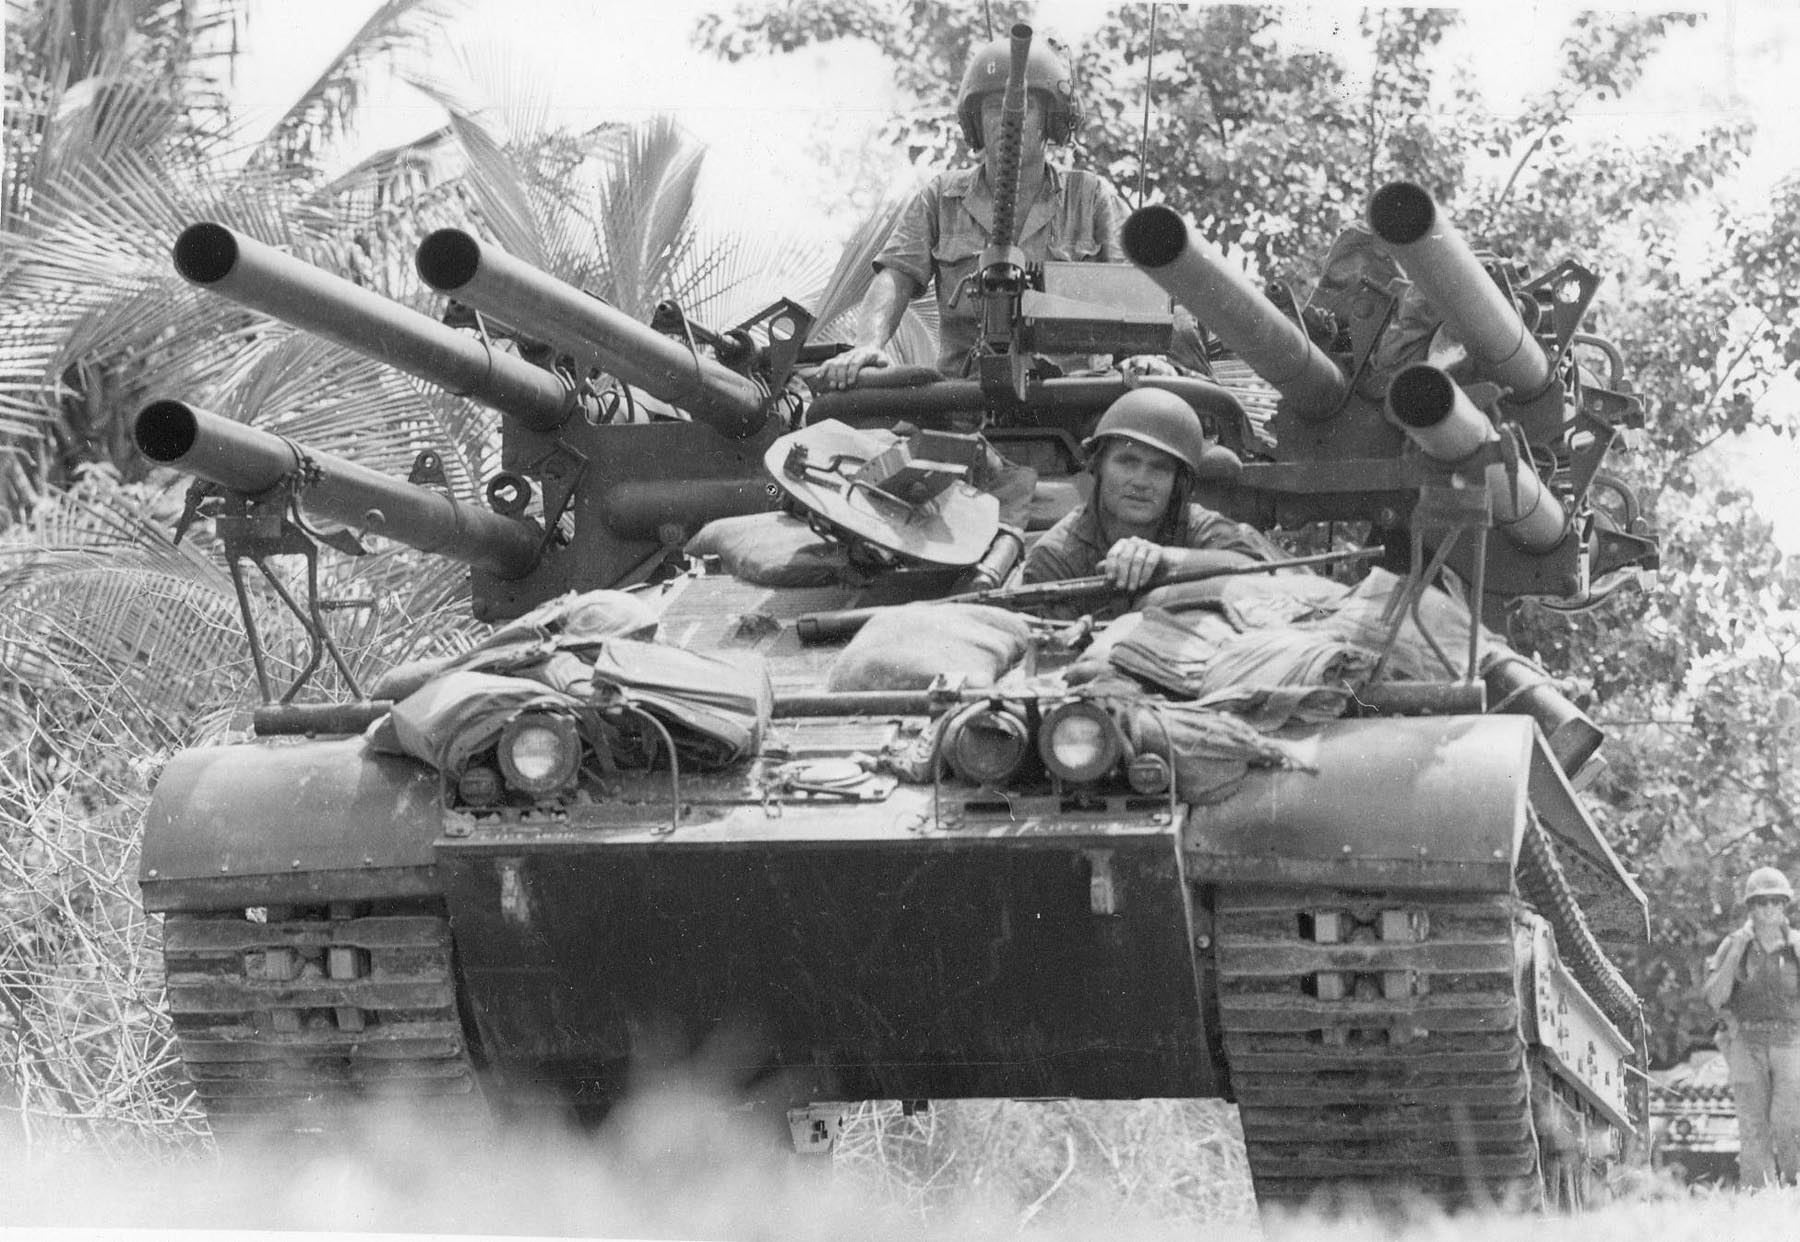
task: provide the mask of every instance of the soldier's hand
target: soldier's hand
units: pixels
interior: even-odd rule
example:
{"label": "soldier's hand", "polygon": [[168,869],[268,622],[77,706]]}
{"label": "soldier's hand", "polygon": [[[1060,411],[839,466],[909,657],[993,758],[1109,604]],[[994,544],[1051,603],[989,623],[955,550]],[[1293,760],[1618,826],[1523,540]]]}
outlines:
{"label": "soldier's hand", "polygon": [[819,382],[817,386],[827,390],[842,390],[854,386],[858,373],[865,368],[882,368],[892,365],[892,361],[880,347],[857,346],[820,364],[817,370]]}
{"label": "soldier's hand", "polygon": [[1106,576],[1115,587],[1128,593],[1135,593],[1148,585],[1163,561],[1164,548],[1148,539],[1134,536],[1116,541],[1098,567],[1100,573]]}

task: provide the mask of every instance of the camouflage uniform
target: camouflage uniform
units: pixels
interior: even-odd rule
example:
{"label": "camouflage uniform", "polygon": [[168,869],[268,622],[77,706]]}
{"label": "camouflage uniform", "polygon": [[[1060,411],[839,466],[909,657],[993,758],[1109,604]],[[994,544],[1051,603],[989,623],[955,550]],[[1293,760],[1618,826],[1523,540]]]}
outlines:
{"label": "camouflage uniform", "polygon": [[[955,307],[947,305],[965,277],[976,271],[991,237],[994,203],[985,165],[937,174],[906,206],[873,266],[893,269],[914,279],[921,289],[934,285],[940,315],[938,371],[961,376],[979,336],[980,302],[964,296]],[[1027,210],[1016,212],[1018,245],[1032,264],[1047,260],[1122,262],[1118,231],[1127,212],[1114,187],[1096,174],[1047,166],[1040,194]],[[1083,357],[1072,365],[1086,365]]]}

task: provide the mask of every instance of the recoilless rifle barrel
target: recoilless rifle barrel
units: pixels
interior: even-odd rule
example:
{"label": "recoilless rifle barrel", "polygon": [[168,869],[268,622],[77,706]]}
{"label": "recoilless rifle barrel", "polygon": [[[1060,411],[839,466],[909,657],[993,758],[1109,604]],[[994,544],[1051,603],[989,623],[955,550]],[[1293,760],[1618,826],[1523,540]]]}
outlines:
{"label": "recoilless rifle barrel", "polygon": [[160,400],[143,407],[133,422],[133,440],[146,457],[251,497],[262,495],[298,474],[296,498],[309,514],[483,569],[505,580],[529,574],[537,559],[541,536],[530,524],[392,477],[332,454],[303,450],[285,438],[174,400]]}
{"label": "recoilless rifle barrel", "polygon": [[[1013,587],[971,592],[920,602],[982,604],[1024,611],[1043,606],[1105,599],[1118,593],[1111,579],[1102,574]],[[1347,550],[1232,567],[1183,570],[1156,574],[1143,590],[1220,577],[1242,576],[1367,559],[1381,554],[1381,548]],[[813,645],[838,641],[855,635],[867,621],[902,604],[804,614],[796,619],[796,634],[802,643]]]}
{"label": "recoilless rifle barrel", "polygon": [[573,388],[558,376],[512,355],[495,352],[487,344],[347,280],[216,223],[204,222],[186,228],[172,248],[176,268],[189,282],[506,414],[535,430],[549,433],[562,425],[577,406]]}
{"label": "recoilless rifle barrel", "polygon": [[1428,191],[1410,182],[1393,182],[1380,188],[1371,199],[1368,210],[1369,223],[1410,278],[1477,358],[1520,398],[1529,399],[1544,390],[1554,376],[1551,364],[1514,305],[1490,276],[1458,230],[1447,219]]}
{"label": "recoilless rifle barrel", "polygon": [[1122,228],[1122,243],[1128,257],[1284,397],[1302,418],[1323,419],[1335,413],[1348,393],[1348,382],[1339,366],[1257,288],[1245,273],[1209,242],[1189,228],[1182,216],[1164,205],[1150,205],[1132,212]]}
{"label": "recoilless rifle barrel", "polygon": [[425,237],[414,258],[419,275],[428,285],[562,351],[579,341],[601,355],[607,372],[673,405],[725,435],[742,439],[762,428],[769,410],[765,389],[758,382],[694,351],[685,343],[653,329],[603,301],[461,230],[444,228]]}

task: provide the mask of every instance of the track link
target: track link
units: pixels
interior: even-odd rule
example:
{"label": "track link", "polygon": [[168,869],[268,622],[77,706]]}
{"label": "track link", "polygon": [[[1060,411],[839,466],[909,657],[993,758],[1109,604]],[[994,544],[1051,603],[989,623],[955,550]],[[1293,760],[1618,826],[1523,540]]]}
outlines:
{"label": "track link", "polygon": [[488,1118],[457,1009],[448,921],[439,913],[353,913],[343,906],[313,910],[269,911],[267,921],[252,921],[242,911],[219,915],[176,913],[164,918],[164,953],[169,1001],[180,1055],[216,1135],[327,1135],[371,1119],[358,1108],[379,1101],[392,1110],[403,1103],[407,1117],[457,1133],[484,1128]]}
{"label": "track link", "polygon": [[1515,933],[1516,902],[1496,895],[1334,893],[1296,889],[1219,893],[1216,929],[1219,1007],[1224,1043],[1259,1203],[1293,1206],[1362,1197],[1397,1206],[1418,1195],[1448,1206],[1495,1203],[1536,1205],[1541,1188],[1528,1050],[1519,1028],[1519,974],[1525,965]]}

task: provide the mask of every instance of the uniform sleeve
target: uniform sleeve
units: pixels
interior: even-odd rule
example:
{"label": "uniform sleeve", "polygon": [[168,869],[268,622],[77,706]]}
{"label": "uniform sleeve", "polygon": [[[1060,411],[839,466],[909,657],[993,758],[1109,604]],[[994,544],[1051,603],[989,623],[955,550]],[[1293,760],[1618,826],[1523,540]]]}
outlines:
{"label": "uniform sleeve", "polygon": [[1053,532],[1047,532],[1028,553],[1021,575],[1021,582],[1028,583],[1059,581],[1078,576],[1064,555],[1062,541],[1049,539]]}
{"label": "uniform sleeve", "polygon": [[1100,259],[1106,263],[1126,263],[1121,237],[1123,224],[1129,213],[1122,197],[1113,185],[1103,178],[1096,177],[1098,195],[1095,210],[1095,232],[1103,241]]}
{"label": "uniform sleeve", "polygon": [[1740,946],[1740,937],[1744,935],[1744,929],[1739,929],[1724,939],[1708,960],[1701,991],[1704,999],[1715,1010],[1723,1010],[1729,1002],[1735,986],[1740,953],[1736,951]]}
{"label": "uniform sleeve", "polygon": [[930,286],[932,273],[932,256],[935,243],[941,191],[939,180],[935,178],[917,191],[902,209],[886,242],[873,261],[875,270],[890,268],[911,277],[922,291]]}

